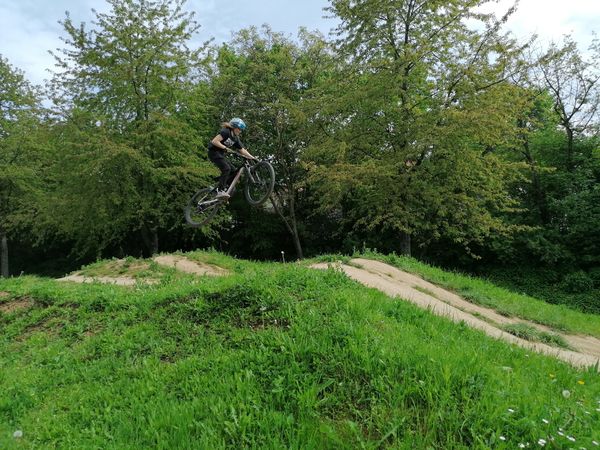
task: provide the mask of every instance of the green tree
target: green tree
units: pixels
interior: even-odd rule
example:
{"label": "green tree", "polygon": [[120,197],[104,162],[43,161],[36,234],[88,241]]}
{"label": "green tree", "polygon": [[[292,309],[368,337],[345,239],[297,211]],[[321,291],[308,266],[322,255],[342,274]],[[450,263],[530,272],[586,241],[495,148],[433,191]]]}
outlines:
{"label": "green tree", "polygon": [[554,109],[559,119],[559,123],[566,133],[567,139],[566,146],[565,163],[568,170],[573,170],[576,164],[574,152],[575,141],[581,136],[588,134],[592,126],[597,124],[600,102],[600,40],[595,39],[589,49],[589,59],[581,55],[576,43],[570,36],[566,36],[562,47],[552,44],[548,52],[540,61],[538,68],[539,84],[550,92],[554,101]]}
{"label": "green tree", "polygon": [[305,104],[315,97],[318,88],[327,77],[334,60],[331,50],[321,35],[300,30],[298,42],[293,41],[265,26],[260,32],[255,28],[241,30],[234,40],[221,48],[217,60],[218,75],[213,81],[215,101],[225,102],[224,114],[243,115],[249,124],[247,139],[258,156],[271,158],[276,171],[277,183],[270,205],[282,220],[292,239],[298,259],[303,257],[301,238],[301,222],[298,204],[302,202],[306,173],[302,163],[303,153],[312,141],[315,131],[310,122]]}
{"label": "green tree", "polygon": [[[321,100],[322,112],[331,119],[323,132],[323,142],[312,150],[314,163],[313,180],[319,185],[323,209],[338,209],[345,204],[352,206],[339,214],[355,234],[369,229],[388,236],[403,253],[410,253],[412,237],[422,246],[444,237],[470,251],[472,244],[481,243],[493,233],[505,233],[510,229],[499,213],[515,207],[515,200],[508,195],[508,187],[520,174],[517,166],[506,161],[498,151],[518,138],[515,120],[522,105],[520,90],[508,81],[524,68],[518,57],[522,49],[500,31],[504,18],[498,20],[492,15],[474,12],[486,1],[458,0],[435,2],[408,0],[384,1],[372,0],[333,0],[329,10],[340,19],[338,47],[342,58],[349,63],[338,83],[332,83],[329,97]],[[480,28],[468,28],[467,19],[479,20]]]}
{"label": "green tree", "polygon": [[40,174],[40,157],[42,153],[36,138],[40,120],[40,111],[39,94],[26,80],[22,72],[14,68],[0,54],[0,276],[8,277],[9,273],[9,258],[8,239],[20,228],[31,222]]}
{"label": "green tree", "polygon": [[530,168],[531,182],[519,188],[528,212],[522,216],[524,222],[538,227],[538,231],[530,235],[527,245],[541,261],[550,264],[558,264],[576,269],[598,264],[600,259],[596,234],[593,230],[600,214],[596,203],[600,171],[597,155],[598,140],[596,135],[598,122],[598,107],[600,103],[600,72],[596,69],[600,49],[596,39],[589,50],[587,60],[581,54],[575,42],[567,36],[561,48],[554,44],[534,68],[531,91],[533,97],[532,108],[521,124],[524,130],[522,152],[525,161]]}
{"label": "green tree", "polygon": [[155,253],[159,250],[159,230],[182,229],[181,211],[191,186],[198,186],[207,175],[209,166],[199,168],[196,153],[200,142],[198,132],[193,121],[200,113],[194,109],[203,106],[192,97],[199,91],[197,86],[203,77],[201,55],[204,48],[190,49],[188,43],[198,28],[192,13],[184,11],[185,0],[108,0],[112,10],[107,13],[95,13],[94,27],[88,31],[84,25],[74,26],[68,14],[62,23],[67,34],[65,41],[68,47],[56,54],[58,70],[52,82],[54,98],[64,121],[71,122],[62,162],[73,168],[63,175],[70,179],[61,184],[66,223],[64,227],[74,234],[76,227],[102,229],[95,241],[84,230],[76,235],[82,251],[97,251],[115,244],[125,229],[139,232],[148,252]]}

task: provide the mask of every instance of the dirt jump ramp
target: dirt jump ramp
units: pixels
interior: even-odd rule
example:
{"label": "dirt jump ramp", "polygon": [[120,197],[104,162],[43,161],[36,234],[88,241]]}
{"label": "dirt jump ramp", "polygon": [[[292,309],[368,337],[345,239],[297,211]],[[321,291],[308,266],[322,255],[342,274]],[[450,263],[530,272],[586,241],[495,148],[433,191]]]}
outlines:
{"label": "dirt jump ramp", "polygon": [[343,271],[346,275],[366,286],[377,289],[392,297],[398,297],[409,301],[424,309],[428,309],[437,315],[446,317],[455,322],[463,322],[471,327],[482,331],[492,337],[506,341],[534,351],[555,357],[577,367],[600,366],[600,340],[589,336],[574,336],[552,331],[563,337],[575,351],[555,347],[542,343],[529,341],[515,336],[502,330],[499,326],[514,323],[523,323],[539,329],[548,329],[537,324],[520,319],[505,317],[490,309],[473,304],[453,293],[426,281],[419,277],[378,261],[358,258],[351,260],[349,264],[335,263],[321,263],[310,266],[319,269],[326,269],[330,267]]}

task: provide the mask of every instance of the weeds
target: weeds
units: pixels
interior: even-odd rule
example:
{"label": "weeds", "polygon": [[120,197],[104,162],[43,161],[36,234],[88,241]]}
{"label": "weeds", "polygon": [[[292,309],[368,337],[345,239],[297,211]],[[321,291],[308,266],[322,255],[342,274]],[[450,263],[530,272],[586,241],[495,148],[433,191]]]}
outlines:
{"label": "weeds", "polygon": [[513,335],[529,341],[543,342],[547,344],[569,349],[570,347],[563,337],[558,335],[540,330],[530,325],[519,323],[521,324],[510,324],[502,327],[503,330]]}

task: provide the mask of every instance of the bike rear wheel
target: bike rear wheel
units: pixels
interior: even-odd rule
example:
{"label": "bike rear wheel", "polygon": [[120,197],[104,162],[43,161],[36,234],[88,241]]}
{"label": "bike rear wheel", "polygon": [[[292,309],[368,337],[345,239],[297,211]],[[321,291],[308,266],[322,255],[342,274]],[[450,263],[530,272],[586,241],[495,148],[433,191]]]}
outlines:
{"label": "bike rear wheel", "polygon": [[217,192],[215,188],[204,188],[195,193],[189,201],[185,209],[185,219],[188,224],[193,227],[199,227],[205,225],[211,221],[221,207],[222,205],[222,201],[215,198]]}
{"label": "bike rear wheel", "polygon": [[246,175],[247,175],[244,192],[246,200],[252,205],[257,206],[265,202],[273,192],[275,180],[275,173],[273,168],[269,162],[265,161],[261,161],[248,169]]}

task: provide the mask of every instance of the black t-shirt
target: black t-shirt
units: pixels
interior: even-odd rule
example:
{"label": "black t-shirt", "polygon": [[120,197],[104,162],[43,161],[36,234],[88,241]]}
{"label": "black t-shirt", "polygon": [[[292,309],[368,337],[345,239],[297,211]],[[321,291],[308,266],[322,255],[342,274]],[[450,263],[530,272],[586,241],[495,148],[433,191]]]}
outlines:
{"label": "black t-shirt", "polygon": [[[227,128],[223,128],[219,133],[221,135],[222,139],[221,143],[229,148],[243,149],[243,145],[238,136],[234,135],[233,130]],[[223,150],[215,146],[211,141],[208,146],[208,150],[218,150],[223,151]]]}

